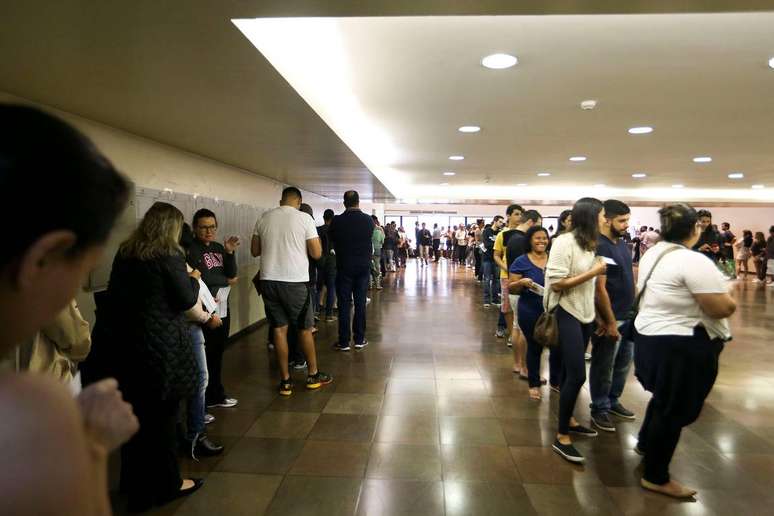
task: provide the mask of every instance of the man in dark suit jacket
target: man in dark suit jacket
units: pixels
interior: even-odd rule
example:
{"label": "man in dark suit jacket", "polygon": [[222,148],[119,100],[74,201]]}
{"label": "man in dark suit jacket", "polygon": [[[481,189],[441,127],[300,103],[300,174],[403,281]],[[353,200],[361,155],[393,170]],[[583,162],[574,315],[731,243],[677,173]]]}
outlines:
{"label": "man in dark suit jacket", "polygon": [[[339,337],[336,349],[343,351],[350,351],[350,339],[353,333],[355,349],[361,349],[368,344],[365,337],[366,321],[366,295],[368,287],[373,248],[371,239],[374,229],[374,223],[371,217],[359,209],[359,194],[355,191],[347,191],[344,195],[345,212],[334,217],[330,225],[328,234],[335,251],[337,268],[336,285],[339,313]],[[354,300],[354,315],[351,329],[349,315]]]}

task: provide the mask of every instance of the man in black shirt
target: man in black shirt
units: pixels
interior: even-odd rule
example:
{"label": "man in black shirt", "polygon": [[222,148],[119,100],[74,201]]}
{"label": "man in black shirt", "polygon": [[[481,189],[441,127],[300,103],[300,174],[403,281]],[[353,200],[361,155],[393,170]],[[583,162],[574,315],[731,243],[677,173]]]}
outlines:
{"label": "man in black shirt", "polygon": [[615,433],[616,429],[608,414],[632,421],[636,416],[618,401],[624,389],[633,357],[634,343],[627,338],[623,338],[620,329],[625,325],[634,323],[629,319],[634,300],[635,289],[631,251],[621,237],[627,232],[630,218],[630,209],[625,203],[615,200],[609,200],[604,202],[605,224],[601,227],[597,248],[597,255],[602,257],[607,264],[606,274],[597,277],[596,290],[596,307],[599,320],[595,333],[592,337],[593,351],[589,373],[589,381],[591,396],[591,417],[593,425],[604,431]]}
{"label": "man in black shirt", "polygon": [[494,262],[493,253],[493,248],[496,237],[502,227],[504,218],[500,215],[496,215],[491,224],[485,226],[482,235],[482,244],[484,248],[482,255],[483,300],[484,308],[488,308],[493,303],[497,302],[500,293],[499,270]]}
{"label": "man in black shirt", "polygon": [[420,245],[420,249],[419,262],[423,265],[429,265],[430,250],[432,243],[432,233],[426,228],[426,224],[422,222],[421,227],[419,233],[418,238]]}
{"label": "man in black shirt", "polygon": [[712,214],[707,210],[698,210],[699,224],[702,230],[699,240],[693,247],[693,250],[700,252],[717,264],[721,254],[720,243],[720,233],[712,226]]}
{"label": "man in black shirt", "polygon": [[[188,250],[187,261],[192,267],[200,272],[202,280],[216,299],[220,289],[231,285],[236,281],[237,267],[235,252],[240,244],[239,238],[235,236],[228,237],[223,245],[215,241],[217,233],[217,220],[215,214],[207,209],[199,209],[193,217],[193,226],[195,238]],[[221,376],[223,355],[229,334],[230,324],[230,317],[221,317],[222,325],[214,330],[203,326],[208,372],[209,376],[206,397],[208,407],[234,407],[239,401],[226,395]]]}
{"label": "man in black shirt", "polygon": [[[337,268],[336,285],[339,313],[339,337],[336,349],[343,351],[350,351],[350,339],[353,333],[355,349],[361,349],[368,344],[365,337],[366,323],[366,295],[369,281],[372,256],[372,236],[375,226],[371,217],[359,209],[359,194],[355,191],[347,191],[344,195],[345,212],[333,218],[328,233],[335,251]],[[349,316],[352,308],[354,298],[354,315],[351,329]]]}

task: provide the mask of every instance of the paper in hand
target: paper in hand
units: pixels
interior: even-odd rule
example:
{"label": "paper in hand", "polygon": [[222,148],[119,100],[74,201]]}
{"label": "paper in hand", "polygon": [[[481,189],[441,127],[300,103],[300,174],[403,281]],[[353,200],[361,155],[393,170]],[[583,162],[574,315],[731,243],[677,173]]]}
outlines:
{"label": "paper in hand", "polygon": [[222,319],[228,316],[228,303],[227,303],[231,288],[231,286],[227,286],[219,289],[217,293],[218,316]]}
{"label": "paper in hand", "polygon": [[209,289],[203,281],[199,278],[199,296],[208,314],[212,314],[219,308],[217,303],[211,294]]}

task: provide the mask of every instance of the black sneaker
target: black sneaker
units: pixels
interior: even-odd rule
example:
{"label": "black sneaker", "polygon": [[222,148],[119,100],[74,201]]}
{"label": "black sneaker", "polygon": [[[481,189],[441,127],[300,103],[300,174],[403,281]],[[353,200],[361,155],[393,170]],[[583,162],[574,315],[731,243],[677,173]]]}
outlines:
{"label": "black sneaker", "polygon": [[599,434],[597,431],[590,428],[585,427],[581,425],[575,426],[570,426],[568,432],[589,437],[595,437]]}
{"label": "black sneaker", "polygon": [[612,406],[609,410],[610,413],[617,417],[628,420],[635,420],[636,418],[635,414],[624,407],[619,403],[615,404],[617,405]]}
{"label": "black sneaker", "polygon": [[592,425],[601,430],[607,432],[616,432],[616,429],[610,418],[607,413],[602,413],[598,414],[592,414],[591,419]]}
{"label": "black sneaker", "polygon": [[368,345],[369,344],[367,340],[364,339],[363,342],[354,344],[355,349],[362,349]]}
{"label": "black sneaker", "polygon": [[293,386],[291,377],[285,380],[281,380],[279,387],[279,394],[282,396],[290,396],[292,393]]}
{"label": "black sneaker", "polygon": [[312,390],[318,389],[323,386],[329,384],[334,380],[330,375],[319,371],[314,375],[307,376],[306,384],[306,388]]}
{"label": "black sneaker", "polygon": [[567,445],[560,443],[557,438],[552,446],[553,450],[565,459],[570,462],[578,464],[585,462],[585,459],[572,444]]}
{"label": "black sneaker", "polygon": [[338,344],[333,346],[336,351],[342,351],[347,352],[345,351],[350,351],[351,348],[350,348],[349,344],[340,345],[342,344]]}

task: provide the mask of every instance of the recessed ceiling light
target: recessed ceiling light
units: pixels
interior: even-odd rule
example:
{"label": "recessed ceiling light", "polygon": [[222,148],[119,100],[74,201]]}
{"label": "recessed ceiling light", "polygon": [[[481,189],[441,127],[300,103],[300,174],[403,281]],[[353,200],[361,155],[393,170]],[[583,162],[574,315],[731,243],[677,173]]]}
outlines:
{"label": "recessed ceiling light", "polygon": [[453,155],[448,157],[448,159],[456,161],[464,160],[465,159],[464,156],[458,155]]}
{"label": "recessed ceiling light", "polygon": [[712,162],[712,158],[708,156],[698,156],[700,157],[695,157],[693,158],[693,162],[698,163],[707,163]]}
{"label": "recessed ceiling light", "polygon": [[482,129],[478,126],[470,125],[472,126],[462,126],[458,128],[458,131],[464,133],[474,133],[478,132]]}
{"label": "recessed ceiling light", "polygon": [[537,173],[537,176],[542,177],[547,177],[551,175],[550,173],[546,172],[541,172]]}
{"label": "recessed ceiling light", "polygon": [[653,128],[648,126],[642,126],[640,127],[633,127],[628,130],[629,133],[637,135],[642,134],[648,134],[652,132],[653,132]]}
{"label": "recessed ceiling light", "polygon": [[633,176],[631,177],[636,178],[643,178],[647,177],[647,174],[643,173],[635,173],[631,175]]}
{"label": "recessed ceiling light", "polygon": [[573,156],[569,158],[570,161],[575,162],[582,162],[587,160],[587,157],[583,156]]}
{"label": "recessed ceiling light", "polygon": [[446,176],[453,176],[457,173],[449,171],[448,171],[447,172],[443,172],[443,175]]}
{"label": "recessed ceiling light", "polygon": [[773,57],[769,59],[768,64],[770,68],[774,69],[774,57]]}
{"label": "recessed ceiling light", "polygon": [[513,66],[518,63],[517,57],[512,55],[501,53],[497,53],[486,56],[482,59],[481,64],[485,67],[492,69],[505,69]]}
{"label": "recessed ceiling light", "polygon": [[673,183],[672,188],[684,188],[684,185],[682,184],[674,184]]}
{"label": "recessed ceiling light", "polygon": [[765,187],[765,185],[759,184],[755,184],[751,186],[751,188],[756,189],[764,189]]}
{"label": "recessed ceiling light", "polygon": [[524,187],[529,186],[525,183],[520,183],[515,186],[519,187]]}
{"label": "recessed ceiling light", "polygon": [[731,179],[740,179],[744,178],[744,174],[739,172],[735,172],[737,173],[732,173],[728,174],[728,178]]}

